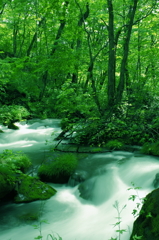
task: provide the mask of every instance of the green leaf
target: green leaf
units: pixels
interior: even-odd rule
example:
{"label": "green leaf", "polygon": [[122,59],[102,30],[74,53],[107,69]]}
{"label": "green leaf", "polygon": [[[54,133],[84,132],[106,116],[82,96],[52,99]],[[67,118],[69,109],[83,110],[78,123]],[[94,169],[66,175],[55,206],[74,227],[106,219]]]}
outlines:
{"label": "green leaf", "polygon": [[34,238],[35,239],[42,239],[44,237],[40,235]]}
{"label": "green leaf", "polygon": [[127,229],[123,229],[121,230],[117,230],[115,231],[121,234],[122,234],[127,231],[125,230]]}

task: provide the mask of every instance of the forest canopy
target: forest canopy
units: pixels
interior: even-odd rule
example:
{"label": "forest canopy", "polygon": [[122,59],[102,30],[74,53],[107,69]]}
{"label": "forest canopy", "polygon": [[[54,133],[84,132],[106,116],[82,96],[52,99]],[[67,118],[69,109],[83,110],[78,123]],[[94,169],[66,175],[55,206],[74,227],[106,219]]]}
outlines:
{"label": "forest canopy", "polygon": [[135,144],[142,145],[147,142],[152,143],[157,141],[159,133],[159,119],[158,115],[159,105],[159,72],[158,68],[159,48],[158,34],[159,28],[158,18],[159,10],[159,0],[124,0],[120,1],[106,0],[97,1],[93,0],[69,0],[65,1],[59,0],[1,0],[0,5],[0,103],[1,107],[0,116],[1,123],[8,125],[17,120],[28,117],[38,117],[42,118],[53,117],[62,118],[62,126],[64,133],[75,130],[77,134],[74,140],[78,143],[93,144],[103,146],[110,140],[119,141],[125,144]]}

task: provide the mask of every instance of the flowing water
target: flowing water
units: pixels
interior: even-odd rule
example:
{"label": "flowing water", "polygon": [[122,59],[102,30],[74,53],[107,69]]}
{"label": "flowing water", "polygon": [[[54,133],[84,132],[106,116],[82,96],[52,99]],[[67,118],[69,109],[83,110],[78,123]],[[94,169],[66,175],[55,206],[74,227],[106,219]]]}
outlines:
{"label": "flowing water", "polygon": [[[39,222],[24,221],[23,216],[29,214],[35,216],[40,213],[42,221],[47,219],[47,222],[41,222],[41,232],[43,236],[43,240],[46,240],[48,234],[59,234],[63,240],[106,240],[119,235],[114,231],[118,230],[118,226],[114,227],[114,223],[119,222],[117,211],[113,206],[118,200],[120,211],[126,204],[126,206],[121,212],[121,229],[126,229],[126,233],[122,233],[121,240],[128,240],[131,233],[134,218],[132,214],[133,209],[136,208],[136,203],[140,203],[140,199],[154,189],[152,184],[156,173],[159,172],[159,158],[150,156],[142,155],[135,153],[120,151],[113,151],[115,152],[90,154],[84,159],[80,161],[77,171],[84,171],[89,177],[84,184],[85,190],[89,195],[88,200],[82,199],[79,195],[78,185],[73,187],[68,185],[50,184],[58,190],[56,195],[46,201],[37,201],[30,203],[18,204],[8,203],[0,207],[0,240],[32,240],[40,234],[38,229],[31,225],[36,225],[40,226]],[[21,150],[30,155],[35,164],[42,161],[47,157],[48,146],[44,142],[51,139],[51,134],[53,131],[55,135],[60,132],[59,124],[59,120],[54,120],[48,119],[46,120],[38,120],[32,121],[22,124],[18,123],[20,130],[11,130],[4,128],[5,133],[1,134],[0,145],[0,152],[7,149]],[[138,190],[127,190],[132,187],[131,182],[134,182],[136,187],[142,187]],[[135,202],[128,200],[131,195],[137,195]]]}

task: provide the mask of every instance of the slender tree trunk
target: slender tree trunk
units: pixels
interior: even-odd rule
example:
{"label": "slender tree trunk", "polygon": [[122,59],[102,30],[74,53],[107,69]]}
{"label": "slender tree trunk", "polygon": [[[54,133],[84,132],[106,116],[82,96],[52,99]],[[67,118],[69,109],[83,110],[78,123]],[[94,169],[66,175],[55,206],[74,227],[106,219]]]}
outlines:
{"label": "slender tree trunk", "polygon": [[123,47],[123,56],[121,64],[120,74],[120,78],[117,90],[116,101],[116,103],[120,103],[121,102],[124,89],[125,84],[125,80],[127,69],[127,63],[129,50],[129,46],[130,40],[132,29],[134,19],[137,7],[138,0],[134,0],[134,4],[130,6],[128,15],[129,21],[128,25],[127,26],[125,40]]}
{"label": "slender tree trunk", "polygon": [[13,30],[13,52],[14,56],[16,56],[17,50],[17,41],[18,27],[18,22],[17,24],[15,20]]}
{"label": "slender tree trunk", "polygon": [[107,0],[109,16],[109,24],[108,28],[109,38],[109,52],[108,69],[108,106],[110,107],[114,106],[115,96],[115,64],[116,60],[115,53],[115,45],[114,28],[114,18],[113,5],[112,0]]}
{"label": "slender tree trunk", "polygon": [[[33,47],[36,42],[37,38],[37,33],[38,35],[37,30],[37,28],[34,34],[31,42],[27,50],[27,54],[25,55],[30,56],[31,51]],[[38,26],[38,28],[41,26],[45,19],[45,17],[43,17],[39,23]]]}
{"label": "slender tree trunk", "polygon": [[[66,24],[66,19],[62,19],[61,21],[60,19],[60,25],[57,32],[55,40],[53,44],[52,51],[51,49],[50,56],[53,56],[55,54],[58,44],[58,40],[60,39],[63,32],[64,28]],[[41,100],[42,99],[45,93],[45,90],[49,80],[48,79],[48,70],[47,70],[43,73],[42,78],[43,85],[41,93],[40,91],[39,100]],[[69,3],[68,1],[65,1],[65,4],[64,6],[66,9]]]}
{"label": "slender tree trunk", "polygon": [[[89,3],[86,3],[86,11],[83,13],[81,8],[78,2],[75,0],[75,1],[77,5],[80,10],[81,15],[79,20],[78,22],[78,26],[79,28],[83,26],[81,25],[83,25],[85,20],[88,18],[89,14]],[[79,66],[78,61],[76,61],[74,69],[75,69],[75,71],[72,76],[72,83],[77,83],[78,81],[78,68]],[[81,42],[80,38],[78,38],[76,44],[76,52],[80,52],[79,51],[81,47]]]}

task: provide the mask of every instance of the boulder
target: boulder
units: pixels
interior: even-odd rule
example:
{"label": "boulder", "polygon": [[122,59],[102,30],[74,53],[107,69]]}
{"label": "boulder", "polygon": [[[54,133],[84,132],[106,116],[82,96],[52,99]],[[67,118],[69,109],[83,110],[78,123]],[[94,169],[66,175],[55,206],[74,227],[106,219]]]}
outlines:
{"label": "boulder", "polygon": [[16,203],[29,202],[37,200],[44,200],[48,199],[54,195],[55,195],[56,191],[56,190],[49,185],[46,184],[37,179],[37,178],[25,175],[26,174],[20,174],[20,175],[16,184],[16,188],[15,189],[17,193],[16,197],[14,198],[14,202]]}
{"label": "boulder", "polygon": [[7,176],[7,174],[2,174],[4,173],[0,172],[0,201],[7,200],[11,200],[11,195],[13,194],[10,194],[14,191],[15,185],[15,181],[13,180],[15,180],[14,176],[13,179],[11,175]]}
{"label": "boulder", "polygon": [[93,190],[96,182],[96,178],[92,178],[90,179],[89,179],[81,183],[78,188],[80,194],[79,196],[84,199],[87,200],[92,200],[93,196]]}
{"label": "boulder", "polygon": [[130,240],[138,239],[140,238],[134,238],[136,235],[136,237],[140,237],[142,236],[141,240],[159,240],[159,189],[156,189],[154,190],[146,196],[145,201],[141,210],[140,213],[139,217],[135,220],[133,227],[133,230],[131,235]]}
{"label": "boulder", "polygon": [[80,170],[79,171],[75,171],[71,176],[69,180],[68,185],[72,186],[73,187],[79,184],[80,183],[85,181],[88,177],[88,173],[86,171]]}
{"label": "boulder", "polygon": [[157,173],[153,182],[153,184],[154,188],[158,188],[159,186],[159,173]]}

